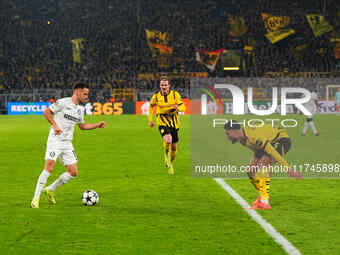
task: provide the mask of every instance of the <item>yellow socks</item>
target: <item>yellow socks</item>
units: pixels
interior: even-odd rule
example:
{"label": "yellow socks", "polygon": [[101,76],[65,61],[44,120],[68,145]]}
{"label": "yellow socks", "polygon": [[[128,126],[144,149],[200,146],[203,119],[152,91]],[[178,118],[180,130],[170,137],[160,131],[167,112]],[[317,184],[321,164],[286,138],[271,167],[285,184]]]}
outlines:
{"label": "yellow socks", "polygon": [[255,176],[251,178],[251,182],[257,191],[260,192],[260,180],[255,174]]}
{"label": "yellow socks", "polygon": [[166,157],[169,157],[170,148],[171,144],[166,144],[168,143],[163,142],[164,152]]}
{"label": "yellow socks", "polygon": [[255,173],[255,174],[251,180],[251,182],[255,188],[259,193],[262,201],[267,202],[269,201],[270,183],[270,178],[268,172],[267,172],[263,169],[260,170],[262,171]]}
{"label": "yellow socks", "polygon": [[173,162],[174,161],[176,157],[176,152],[178,151],[174,150],[176,151],[171,150],[170,154],[171,158],[171,162]]}
{"label": "yellow socks", "polygon": [[270,178],[268,177],[262,177],[260,181],[261,188],[260,195],[261,193],[261,198],[263,202],[268,202],[269,200],[270,183]]}

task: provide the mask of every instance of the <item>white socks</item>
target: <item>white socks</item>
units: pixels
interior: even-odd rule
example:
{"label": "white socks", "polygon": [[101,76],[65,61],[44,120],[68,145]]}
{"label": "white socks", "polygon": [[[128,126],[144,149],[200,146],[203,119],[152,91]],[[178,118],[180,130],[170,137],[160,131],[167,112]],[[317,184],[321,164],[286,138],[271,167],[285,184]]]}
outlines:
{"label": "white socks", "polygon": [[309,124],[310,123],[306,121],[303,128],[302,134],[305,135],[307,131]]}
{"label": "white socks", "polygon": [[38,180],[35,191],[34,196],[35,199],[39,199],[40,197],[41,192],[45,185],[49,176],[50,176],[50,173],[48,171],[44,170],[43,170],[38,179]]}
{"label": "white socks", "polygon": [[319,133],[318,132],[313,121],[306,121],[303,128],[302,133],[304,135],[306,135],[309,125],[310,126],[312,130],[315,135]]}
{"label": "white socks", "polygon": [[51,184],[51,185],[47,187],[48,189],[49,190],[53,192],[56,189],[62,185],[67,183],[67,182],[75,177],[71,176],[68,172],[64,172],[66,173],[61,174],[56,181]]}
{"label": "white socks", "polygon": [[314,134],[317,134],[318,133],[315,126],[313,120],[312,122],[311,120],[310,125]]}

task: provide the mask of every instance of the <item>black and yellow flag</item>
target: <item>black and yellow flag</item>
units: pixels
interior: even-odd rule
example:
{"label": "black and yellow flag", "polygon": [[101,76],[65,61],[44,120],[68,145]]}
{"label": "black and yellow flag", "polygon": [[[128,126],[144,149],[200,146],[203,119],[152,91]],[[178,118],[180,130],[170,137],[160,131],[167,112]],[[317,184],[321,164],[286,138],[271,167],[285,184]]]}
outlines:
{"label": "black and yellow flag", "polygon": [[174,52],[172,47],[168,45],[169,41],[169,40],[167,32],[163,32],[156,30],[151,30],[145,29],[148,44],[152,53],[153,58],[154,57],[162,55],[170,55]]}
{"label": "black and yellow flag", "polygon": [[267,34],[265,34],[266,38],[273,44],[281,40],[286,38],[291,35],[295,33],[295,30],[289,27],[290,23],[290,17],[286,16],[274,16],[270,14],[264,13],[262,13],[262,17],[266,30],[267,30]]}
{"label": "black and yellow flag", "polygon": [[315,37],[318,37],[324,34],[333,30],[333,27],[325,20],[324,16],[317,14],[306,14],[306,17],[309,24],[310,25]]}
{"label": "black and yellow flag", "polygon": [[229,35],[232,37],[240,37],[245,34],[248,30],[248,28],[243,17],[233,16],[234,15],[230,15],[228,16],[229,24]]}
{"label": "black and yellow flag", "polygon": [[83,48],[83,38],[79,38],[71,40],[72,42],[73,59],[74,62],[77,63],[81,63],[81,51]]}

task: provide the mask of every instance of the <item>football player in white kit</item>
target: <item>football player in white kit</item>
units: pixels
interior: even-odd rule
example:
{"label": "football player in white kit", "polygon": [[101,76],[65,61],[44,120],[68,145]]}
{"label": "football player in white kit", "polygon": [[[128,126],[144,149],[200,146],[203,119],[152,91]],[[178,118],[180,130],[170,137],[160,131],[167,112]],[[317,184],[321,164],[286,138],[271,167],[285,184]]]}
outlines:
{"label": "football player in white kit", "polygon": [[[45,158],[45,167],[38,179],[33,199],[31,203],[31,208],[39,208],[40,195],[43,190],[46,194],[49,201],[54,204],[56,203],[54,192],[57,188],[66,183],[70,180],[77,176],[78,171],[77,164],[77,159],[72,142],[75,124],[77,124],[81,130],[90,130],[98,128],[104,128],[106,124],[104,121],[92,124],[84,122],[84,107],[80,106],[79,103],[86,103],[88,99],[89,90],[87,85],[83,83],[77,83],[74,88],[72,97],[63,98],[50,105],[44,112],[44,116],[51,125],[47,143]],[[44,187],[48,178],[53,170],[58,158],[65,166],[67,171],[59,176],[55,182],[45,188]]]}
{"label": "football player in white kit", "polygon": [[315,113],[317,113],[318,105],[318,97],[315,89],[311,94],[311,99],[306,103],[304,105],[306,108],[311,114],[311,115],[306,116],[306,118],[304,126],[302,131],[302,135],[305,136],[307,132],[309,126],[310,126],[315,136],[318,136],[319,134],[316,128],[312,118]]}

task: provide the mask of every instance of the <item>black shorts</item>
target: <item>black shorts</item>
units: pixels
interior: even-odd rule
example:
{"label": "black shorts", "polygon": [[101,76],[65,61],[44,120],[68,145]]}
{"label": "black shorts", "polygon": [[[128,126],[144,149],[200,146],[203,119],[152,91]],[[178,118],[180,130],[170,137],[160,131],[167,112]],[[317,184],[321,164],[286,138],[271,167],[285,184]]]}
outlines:
{"label": "black shorts", "polygon": [[172,143],[177,143],[178,141],[178,130],[180,130],[172,127],[164,126],[159,126],[159,130],[162,137],[167,134],[171,134],[172,138]]}
{"label": "black shorts", "polygon": [[[290,150],[291,146],[291,139],[289,138],[281,138],[280,140],[275,143],[271,143],[271,144],[280,155],[283,156]],[[258,159],[262,158],[263,155],[269,155],[262,149],[260,150],[255,151],[254,157],[258,158]]]}

